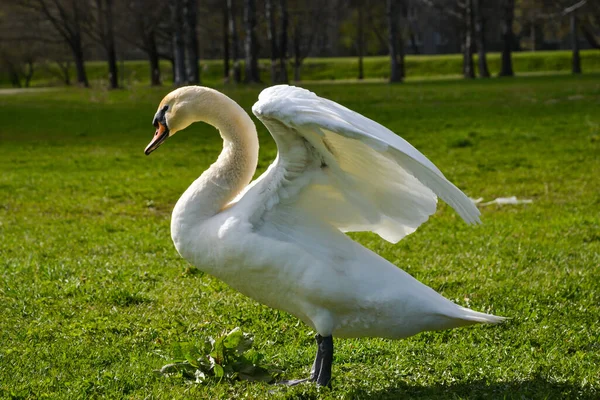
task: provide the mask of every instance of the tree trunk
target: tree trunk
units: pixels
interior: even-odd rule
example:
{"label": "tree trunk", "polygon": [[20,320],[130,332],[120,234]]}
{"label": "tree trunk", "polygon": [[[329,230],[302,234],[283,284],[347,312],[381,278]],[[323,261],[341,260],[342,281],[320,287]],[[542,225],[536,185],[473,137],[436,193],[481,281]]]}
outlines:
{"label": "tree trunk", "polygon": [[239,39],[237,31],[235,0],[227,0],[227,4],[229,16],[229,25],[231,40],[232,57],[233,67],[233,76],[234,82],[238,83],[241,82],[241,68],[239,60]]}
{"label": "tree trunk", "polygon": [[186,84],[200,84],[200,76],[198,62],[198,49],[197,26],[197,0],[184,0],[183,3],[184,29],[184,36],[186,60]]}
{"label": "tree trunk", "polygon": [[530,35],[531,47],[531,51],[534,52],[536,51],[537,38],[536,21],[535,17],[532,17],[531,22]]}
{"label": "tree trunk", "polygon": [[20,80],[20,76],[19,72],[15,66],[10,60],[6,60],[5,63],[9,77],[12,87],[19,88],[23,87],[22,86]]}
{"label": "tree trunk", "polygon": [[279,75],[280,79],[279,82],[284,83],[288,83],[287,62],[288,31],[288,15],[287,0],[280,0],[281,25],[281,29],[279,43],[279,59],[280,63],[279,68]]}
{"label": "tree trunk", "polygon": [[73,32],[71,36],[70,45],[73,52],[76,69],[78,84],[84,87],[89,87],[89,84],[85,68],[84,53],[83,49],[80,19],[79,3],[77,1],[73,1],[72,5],[73,15]]}
{"label": "tree trunk", "polygon": [[293,42],[294,56],[294,81],[299,82],[301,78],[300,68],[302,62],[300,44],[300,34],[298,24],[297,22],[294,26]]}
{"label": "tree trunk", "polygon": [[136,41],[136,47],[145,52],[148,58],[149,65],[150,81],[150,86],[160,86],[161,84],[160,58],[156,40],[156,29],[158,29],[155,25],[148,21],[148,16],[141,11],[145,9],[146,5],[144,0],[134,0],[133,6],[135,18],[133,22],[136,24],[136,32],[142,43]]}
{"label": "tree trunk", "polygon": [[475,77],[473,58],[473,0],[466,0],[464,12],[464,31],[463,54],[463,76],[467,79],[471,79]]}
{"label": "tree trunk", "polygon": [[25,80],[25,86],[27,89],[30,85],[30,82],[33,76],[34,72],[34,62],[32,59],[28,59],[26,63],[27,67],[27,71],[24,76]]}
{"label": "tree trunk", "polygon": [[[397,50],[398,54],[398,65],[399,71],[403,81],[406,75],[405,64],[405,41],[401,27],[398,30],[398,46]],[[399,9],[401,13],[401,19],[400,21],[408,24],[408,6],[406,0],[397,0],[399,5]]]}
{"label": "tree trunk", "polygon": [[147,43],[148,51],[147,49],[148,58],[150,66],[150,70],[151,86],[161,86],[160,61],[154,30],[147,35]]}
{"label": "tree trunk", "polygon": [[405,56],[404,39],[402,35],[402,34],[401,30],[399,33],[398,52],[398,68],[402,79],[403,81],[406,75],[405,64]]}
{"label": "tree trunk", "polygon": [[390,58],[390,75],[389,82],[402,82],[402,75],[399,68],[398,51],[397,47],[398,39],[398,19],[397,0],[386,0],[386,14],[388,25],[388,43]]}
{"label": "tree trunk", "polygon": [[51,12],[45,2],[37,1],[40,6],[37,10],[41,12],[65,41],[71,49],[76,66],[78,84],[85,87],[90,87],[85,70],[80,15],[79,7],[80,1],[71,1],[72,8],[70,13],[64,8],[65,4],[57,0],[53,2],[59,14]]}
{"label": "tree trunk", "polygon": [[229,23],[228,10],[227,3],[222,3],[222,13],[223,19],[222,28],[223,40],[223,77],[225,82],[229,82],[229,29],[228,25]]}
{"label": "tree trunk", "polygon": [[83,50],[81,46],[81,40],[76,41],[79,43],[79,46],[75,45],[72,48],[76,70],[77,81],[79,85],[85,87],[89,87],[89,83],[87,77],[85,67],[85,63],[84,59]]}
{"label": "tree trunk", "polygon": [[475,0],[475,25],[476,39],[478,54],[478,62],[479,76],[482,78],[489,78],[490,76],[487,63],[486,54],[485,27],[485,20],[483,14],[483,0]]}
{"label": "tree trunk", "polygon": [[112,4],[113,0],[106,0],[106,8],[105,12],[106,22],[106,29],[105,36],[107,56],[109,71],[109,81],[111,89],[116,89],[119,87],[118,82],[118,74],[116,54],[114,35],[113,18]]}
{"label": "tree trunk", "polygon": [[504,13],[502,23],[502,36],[503,46],[501,64],[501,68],[499,76],[514,76],[512,64],[512,48],[514,40],[513,37],[514,2],[514,0],[504,0],[503,8]]}
{"label": "tree trunk", "polygon": [[56,63],[61,71],[61,77],[63,81],[66,86],[70,86],[71,84],[70,71],[70,61],[68,60],[64,62],[58,61]]}
{"label": "tree trunk", "polygon": [[260,82],[257,54],[258,50],[256,35],[256,7],[255,0],[245,0],[244,15],[245,29],[246,33],[245,42],[245,70],[246,72],[245,81],[249,83],[256,83]]}
{"label": "tree trunk", "polygon": [[358,79],[361,80],[364,78],[364,69],[363,65],[364,47],[364,32],[363,9],[363,4],[362,0],[359,0],[358,7],[358,16],[357,39],[358,61],[358,69],[359,67],[358,75]]}
{"label": "tree trunk", "polygon": [[572,74],[581,74],[581,64],[579,48],[578,31],[578,23],[576,13],[574,10],[570,15],[570,29],[571,33],[572,55]]}
{"label": "tree trunk", "polygon": [[275,83],[279,82],[277,67],[278,50],[276,30],[275,21],[275,15],[272,0],[265,0],[265,8],[267,27],[267,36],[270,46],[270,56],[271,62],[270,66],[271,76],[271,82]]}
{"label": "tree trunk", "polygon": [[170,59],[171,67],[171,71],[173,79],[173,83],[175,86],[175,76],[177,75],[175,61],[174,59]]}
{"label": "tree trunk", "polygon": [[409,28],[408,32],[411,49],[411,50],[415,55],[420,54],[420,51],[418,46],[416,42],[415,31],[419,28],[415,27],[414,21],[409,18],[408,13],[408,6],[405,2],[403,5],[404,6],[403,11],[404,16]]}
{"label": "tree trunk", "polygon": [[185,56],[185,46],[183,28],[183,0],[172,0],[170,4],[171,10],[172,24],[173,34],[172,38],[173,54],[173,82],[175,86],[180,86],[185,84],[186,79]]}

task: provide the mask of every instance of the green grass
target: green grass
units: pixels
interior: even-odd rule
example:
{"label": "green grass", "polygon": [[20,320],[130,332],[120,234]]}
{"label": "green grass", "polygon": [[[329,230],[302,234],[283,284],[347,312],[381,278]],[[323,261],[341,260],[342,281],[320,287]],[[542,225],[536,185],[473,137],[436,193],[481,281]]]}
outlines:
{"label": "green grass", "polygon": [[[407,80],[462,76],[462,55],[458,54],[448,55],[408,55],[405,60]],[[355,80],[358,75],[358,60],[355,56],[341,58],[307,58],[303,65],[301,75],[304,81],[317,81]],[[513,66],[516,74],[571,72],[571,51],[540,51],[536,52],[513,52]],[[127,61],[122,75],[126,86],[149,85],[149,67],[147,61]],[[364,57],[364,72],[367,79],[385,80],[389,79],[389,56]],[[203,84],[218,85],[223,82],[223,68],[221,60],[202,60],[201,65]],[[108,86],[108,76],[106,62],[93,61],[86,63],[88,77],[93,84]],[[600,52],[596,50],[581,50],[582,66],[584,72],[600,72]],[[31,86],[61,85],[61,83],[49,72],[53,67],[37,68]],[[495,76],[500,71],[500,53],[489,53],[487,57],[490,73]],[[161,64],[162,79],[168,84],[172,83],[171,64],[164,60]],[[261,60],[260,65],[261,80],[269,82],[270,60]],[[0,87],[6,87],[10,85],[8,78],[0,74]],[[294,76],[291,65],[288,70],[290,79]],[[74,69],[70,77],[75,80]],[[118,68],[123,67],[120,62]],[[477,65],[477,56],[474,63]]]}
{"label": "green grass", "polygon": [[[181,193],[216,157],[222,144],[214,129],[198,123],[171,139],[149,158],[142,151],[154,132],[150,120],[167,88],[112,91],[70,89],[0,96],[0,305],[0,398],[297,398],[423,398],[501,398],[520,399],[599,398],[600,392],[600,112],[600,75],[537,77],[466,82],[458,81],[409,83],[402,85],[373,84],[308,86],[320,95],[331,98],[386,125],[414,144],[469,196],[490,198],[513,195],[534,200],[531,205],[482,207],[483,226],[468,227],[443,203],[431,220],[396,246],[368,233],[353,237],[459,304],[513,318],[502,326],[482,326],[418,335],[405,340],[336,340],[333,391],[308,385],[288,388],[250,382],[190,384],[180,378],[159,377],[153,372],[174,358],[173,347],[182,342],[199,344],[237,326],[255,335],[255,349],[264,355],[263,365],[282,370],[286,379],[306,376],[315,351],[311,331],[291,316],[255,303],[208,275],[196,272],[174,251],[169,234],[170,211]],[[260,87],[225,88],[227,93],[249,111]],[[261,144],[260,173],[275,156],[274,143],[259,123]]]}

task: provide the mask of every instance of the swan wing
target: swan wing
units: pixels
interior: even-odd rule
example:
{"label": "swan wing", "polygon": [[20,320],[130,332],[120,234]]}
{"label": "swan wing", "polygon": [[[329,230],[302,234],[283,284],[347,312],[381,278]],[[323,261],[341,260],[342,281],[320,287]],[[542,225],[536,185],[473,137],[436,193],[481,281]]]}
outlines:
{"label": "swan wing", "polygon": [[252,111],[268,128],[278,147],[278,156],[272,166],[247,191],[255,191],[251,197],[256,207],[251,219],[256,223],[266,219],[279,220],[286,215],[305,216],[325,222],[343,231],[373,231],[386,240],[395,243],[418,228],[436,210],[437,196],[443,199],[469,224],[480,223],[478,209],[466,195],[448,180],[434,164],[405,140],[381,125],[332,101],[324,99],[305,89],[283,85],[263,89]]}

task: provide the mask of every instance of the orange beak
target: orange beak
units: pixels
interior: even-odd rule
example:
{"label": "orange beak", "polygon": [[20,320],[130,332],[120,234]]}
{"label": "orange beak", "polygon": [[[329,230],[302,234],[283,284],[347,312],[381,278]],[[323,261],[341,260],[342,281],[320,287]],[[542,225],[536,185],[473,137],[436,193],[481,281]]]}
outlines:
{"label": "orange beak", "polygon": [[166,126],[159,122],[158,121],[158,126],[155,133],[153,138],[145,149],[144,154],[148,155],[162,144],[169,136],[169,130]]}

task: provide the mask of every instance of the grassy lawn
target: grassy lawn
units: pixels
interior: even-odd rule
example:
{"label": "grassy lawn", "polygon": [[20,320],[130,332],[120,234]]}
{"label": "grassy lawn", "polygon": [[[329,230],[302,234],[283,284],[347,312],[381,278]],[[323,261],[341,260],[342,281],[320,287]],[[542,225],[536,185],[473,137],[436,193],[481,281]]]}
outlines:
{"label": "grassy lawn", "polygon": [[[191,384],[180,377],[165,378],[152,372],[174,358],[174,346],[185,341],[194,344],[238,326],[255,336],[255,348],[264,355],[263,364],[287,378],[306,377],[314,354],[313,333],[291,316],[263,306],[238,294],[213,277],[192,270],[173,248],[169,232],[170,210],[187,185],[215,160],[222,144],[214,129],[197,124],[173,138],[148,158],[142,152],[153,134],[152,117],[167,88],[114,91],[68,89],[0,96],[0,303],[0,398],[328,398],[394,399],[401,398],[599,398],[600,389],[600,75],[589,74],[578,77],[565,76],[465,81],[417,82],[400,85],[371,84],[307,86],[321,96],[331,98],[386,125],[414,144],[471,197],[497,198],[513,195],[534,200],[530,205],[482,207],[483,226],[469,227],[444,203],[430,221],[397,245],[391,245],[368,233],[352,236],[459,304],[512,318],[502,326],[483,326],[423,334],[401,341],[374,339],[336,341],[333,391],[308,385],[289,388],[250,382]],[[225,92],[249,111],[261,88],[257,87],[225,88]],[[275,156],[275,146],[264,128],[258,123],[262,146],[258,173],[263,172]]]}
{"label": "grassy lawn", "polygon": [[[407,55],[405,59],[406,79],[411,80],[462,78],[462,54],[447,54],[445,55]],[[329,57],[327,58],[306,58],[301,69],[301,80],[306,81],[326,81],[331,82],[351,80],[356,81],[358,74],[358,57]],[[520,75],[547,73],[570,73],[571,69],[572,55],[571,51],[554,51],[514,52],[512,57],[515,74]],[[149,69],[148,62],[143,60],[118,63],[123,84],[127,87],[149,85]],[[364,73],[367,80],[383,81],[389,79],[389,56],[371,56],[364,58]],[[223,60],[200,60],[202,83],[209,85],[220,85],[223,81]],[[62,85],[57,76],[57,67],[52,65],[40,65],[36,67],[31,86],[45,86]],[[106,62],[96,61],[88,61],[85,66],[90,81],[93,85],[108,86],[108,75]],[[584,73],[600,72],[600,52],[596,50],[584,50],[580,53]],[[487,58],[490,73],[495,77],[500,70],[501,53],[488,53]],[[270,60],[262,59],[259,63],[260,74],[263,82],[270,82]],[[160,63],[163,82],[172,83],[172,72],[171,65],[167,60]],[[10,80],[0,72],[0,87],[10,87]],[[289,78],[293,79],[293,69],[290,63],[288,70]],[[70,78],[75,79],[74,66]],[[475,66],[477,69],[477,57],[475,57]]]}

